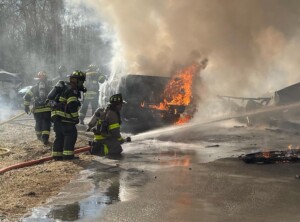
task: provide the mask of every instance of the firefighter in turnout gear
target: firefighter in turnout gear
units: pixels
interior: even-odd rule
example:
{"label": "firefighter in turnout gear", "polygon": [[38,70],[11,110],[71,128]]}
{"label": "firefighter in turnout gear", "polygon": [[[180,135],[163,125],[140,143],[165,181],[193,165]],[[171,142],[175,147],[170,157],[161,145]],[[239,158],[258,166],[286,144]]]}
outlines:
{"label": "firefighter in turnout gear", "polygon": [[46,145],[48,144],[49,137],[50,133],[51,121],[51,109],[49,105],[46,101],[48,93],[50,92],[52,86],[51,82],[47,80],[47,76],[46,72],[42,71],[40,71],[34,79],[39,81],[38,82],[35,86],[34,86],[25,94],[24,98],[24,102],[25,112],[30,115],[30,104],[31,100],[33,100],[33,104],[32,113],[34,114],[35,122],[35,129],[37,137],[40,140]]}
{"label": "firefighter in turnout gear", "polygon": [[88,128],[87,131],[94,131],[94,140],[92,144],[92,148],[91,153],[95,155],[105,156],[109,156],[120,155],[122,151],[121,144],[125,142],[131,142],[131,138],[127,137],[126,139],[121,136],[120,131],[121,121],[120,112],[122,108],[122,105],[124,102],[121,94],[117,94],[110,97],[110,103],[105,110],[100,108],[97,109],[92,118],[88,124]]}
{"label": "firefighter in turnout gear", "polygon": [[80,102],[81,92],[85,92],[84,83],[86,79],[86,73],[81,71],[74,71],[70,76],[69,74],[70,82],[59,81],[56,85],[51,91],[48,96],[52,109],[51,118],[54,123],[55,139],[53,145],[52,151],[52,155],[55,160],[65,160],[74,159],[74,148],[77,138],[77,131],[76,126],[79,122],[79,118],[78,111],[80,107]]}
{"label": "firefighter in turnout gear", "polygon": [[105,75],[101,74],[98,70],[98,68],[94,65],[90,65],[86,74],[86,80],[85,85],[87,89],[87,91],[84,95],[84,99],[80,111],[80,124],[84,125],[84,121],[88,108],[89,104],[91,104],[92,112],[93,113],[95,112],[98,107],[99,95],[99,90],[100,84],[104,83],[106,79]]}
{"label": "firefighter in turnout gear", "polygon": [[57,73],[58,71],[58,76],[56,76],[56,77],[52,79],[53,84],[54,83],[60,80],[64,81],[68,81],[67,74],[67,70],[65,66],[64,65],[60,65],[62,66],[59,66],[58,70]]}

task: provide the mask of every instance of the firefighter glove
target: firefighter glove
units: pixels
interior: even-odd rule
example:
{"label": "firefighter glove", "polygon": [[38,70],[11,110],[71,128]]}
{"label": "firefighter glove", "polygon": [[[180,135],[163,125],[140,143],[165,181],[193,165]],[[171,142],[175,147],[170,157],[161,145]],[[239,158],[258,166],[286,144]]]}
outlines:
{"label": "firefighter glove", "polygon": [[85,130],[88,132],[94,132],[95,134],[96,130],[97,129],[89,127]]}
{"label": "firefighter glove", "polygon": [[131,142],[131,137],[128,137],[124,140],[127,142]]}
{"label": "firefighter glove", "polygon": [[26,105],[24,111],[25,109],[25,111],[28,115],[30,113],[30,109],[28,105]]}
{"label": "firefighter glove", "polygon": [[79,124],[79,119],[77,118],[78,119],[74,119],[74,123],[77,124]]}

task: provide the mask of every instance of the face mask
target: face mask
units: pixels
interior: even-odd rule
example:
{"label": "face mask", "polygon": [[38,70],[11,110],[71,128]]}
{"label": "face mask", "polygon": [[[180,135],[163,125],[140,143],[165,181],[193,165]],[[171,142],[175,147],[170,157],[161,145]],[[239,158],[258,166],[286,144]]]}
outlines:
{"label": "face mask", "polygon": [[86,88],[84,86],[84,81],[78,80],[77,84],[77,88],[79,91],[86,92]]}

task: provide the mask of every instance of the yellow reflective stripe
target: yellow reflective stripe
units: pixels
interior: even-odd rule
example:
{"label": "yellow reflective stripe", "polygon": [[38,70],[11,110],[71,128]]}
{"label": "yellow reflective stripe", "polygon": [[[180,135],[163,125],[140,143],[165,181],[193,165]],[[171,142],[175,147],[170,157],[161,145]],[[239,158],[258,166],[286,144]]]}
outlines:
{"label": "yellow reflective stripe", "polygon": [[71,113],[71,116],[74,118],[79,116],[78,113],[79,112],[73,112],[75,113]]}
{"label": "yellow reflective stripe", "polygon": [[74,125],[74,121],[62,120],[60,121],[62,122],[69,123],[73,123]]}
{"label": "yellow reflective stripe", "polygon": [[51,108],[50,105],[46,104],[48,105],[35,106],[35,109],[46,108]]}
{"label": "yellow reflective stripe", "polygon": [[67,118],[72,119],[72,116],[69,114],[62,111],[61,111],[55,110],[57,111],[52,111],[51,113],[51,117],[52,117],[56,115]]}
{"label": "yellow reflective stripe", "polygon": [[63,97],[60,97],[59,100],[59,102],[66,102],[68,100]]}
{"label": "yellow reflective stripe", "polygon": [[107,155],[109,151],[108,146],[106,144],[102,144],[104,145],[104,155]]}
{"label": "yellow reflective stripe", "polygon": [[77,97],[71,97],[67,99],[67,104],[71,103],[69,102],[77,101]]}
{"label": "yellow reflective stripe", "polygon": [[50,135],[50,131],[42,131],[42,134],[45,135]]}
{"label": "yellow reflective stripe", "polygon": [[36,135],[41,135],[43,133],[40,131],[36,131]]}
{"label": "yellow reflective stripe", "polygon": [[30,105],[30,101],[24,101],[24,105]]}
{"label": "yellow reflective stripe", "polygon": [[98,122],[98,124],[102,124],[102,120],[100,119],[96,122]]}
{"label": "yellow reflective stripe", "polygon": [[96,72],[87,72],[86,75],[88,76],[92,75],[96,75],[98,73]]}
{"label": "yellow reflective stripe", "polygon": [[47,108],[38,108],[34,109],[34,113],[46,112],[50,112],[51,110],[51,108],[49,107],[45,107]]}
{"label": "yellow reflective stripe", "polygon": [[74,155],[74,151],[63,151],[63,155]]}
{"label": "yellow reflective stripe", "polygon": [[124,141],[125,140],[121,137],[120,137],[116,140],[120,141]]}
{"label": "yellow reflective stripe", "polygon": [[27,93],[28,95],[33,96],[33,93],[30,89]]}
{"label": "yellow reflective stripe", "polygon": [[94,140],[102,140],[106,138],[107,137],[105,137],[101,135],[94,135]]}
{"label": "yellow reflective stripe", "polygon": [[120,128],[120,124],[118,123],[113,124],[109,125],[109,130],[115,129],[116,128]]}
{"label": "yellow reflective stripe", "polygon": [[63,152],[52,152],[52,156],[63,156]]}

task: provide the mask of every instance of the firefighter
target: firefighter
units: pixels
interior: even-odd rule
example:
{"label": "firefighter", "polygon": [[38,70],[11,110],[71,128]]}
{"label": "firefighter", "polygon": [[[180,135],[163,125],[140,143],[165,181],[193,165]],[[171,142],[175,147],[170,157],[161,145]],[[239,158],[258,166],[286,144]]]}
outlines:
{"label": "firefighter", "polygon": [[105,75],[99,72],[97,66],[91,64],[88,69],[86,75],[87,79],[85,85],[88,91],[84,94],[84,98],[82,106],[80,112],[80,124],[84,125],[84,121],[88,108],[89,104],[91,104],[92,112],[93,113],[95,112],[98,107],[99,95],[99,90],[100,84],[104,83],[106,79]]}
{"label": "firefighter", "polygon": [[122,151],[121,144],[125,142],[131,142],[131,138],[127,137],[126,139],[122,137],[120,133],[121,119],[120,113],[122,106],[124,102],[121,94],[117,94],[110,97],[110,103],[105,110],[100,108],[97,109],[92,118],[88,124],[88,128],[87,131],[94,131],[94,139],[91,152],[93,154],[103,156],[109,156],[120,155]]}
{"label": "firefighter", "polygon": [[45,71],[40,71],[35,79],[39,82],[29,90],[24,96],[24,102],[25,112],[30,115],[30,103],[33,99],[33,104],[32,113],[34,114],[35,122],[35,129],[37,137],[40,140],[46,145],[48,144],[50,132],[51,122],[51,110],[49,104],[46,103],[47,96],[51,89],[51,82],[47,80],[47,75]]}
{"label": "firefighter", "polygon": [[60,80],[65,81],[69,80],[67,78],[67,70],[65,66],[63,65],[61,65],[58,69],[58,76],[57,76],[51,80],[53,81],[51,82],[55,83]]}
{"label": "firefighter", "polygon": [[84,87],[84,82],[86,78],[86,73],[81,71],[76,70],[69,76],[70,80],[69,82],[59,81],[49,94],[48,98],[52,106],[51,118],[54,123],[55,139],[53,145],[52,151],[52,155],[55,160],[67,160],[74,159],[74,148],[77,138],[77,131],[76,126],[79,122],[79,117],[78,112],[80,105],[80,101],[79,101],[81,93],[87,91]]}

